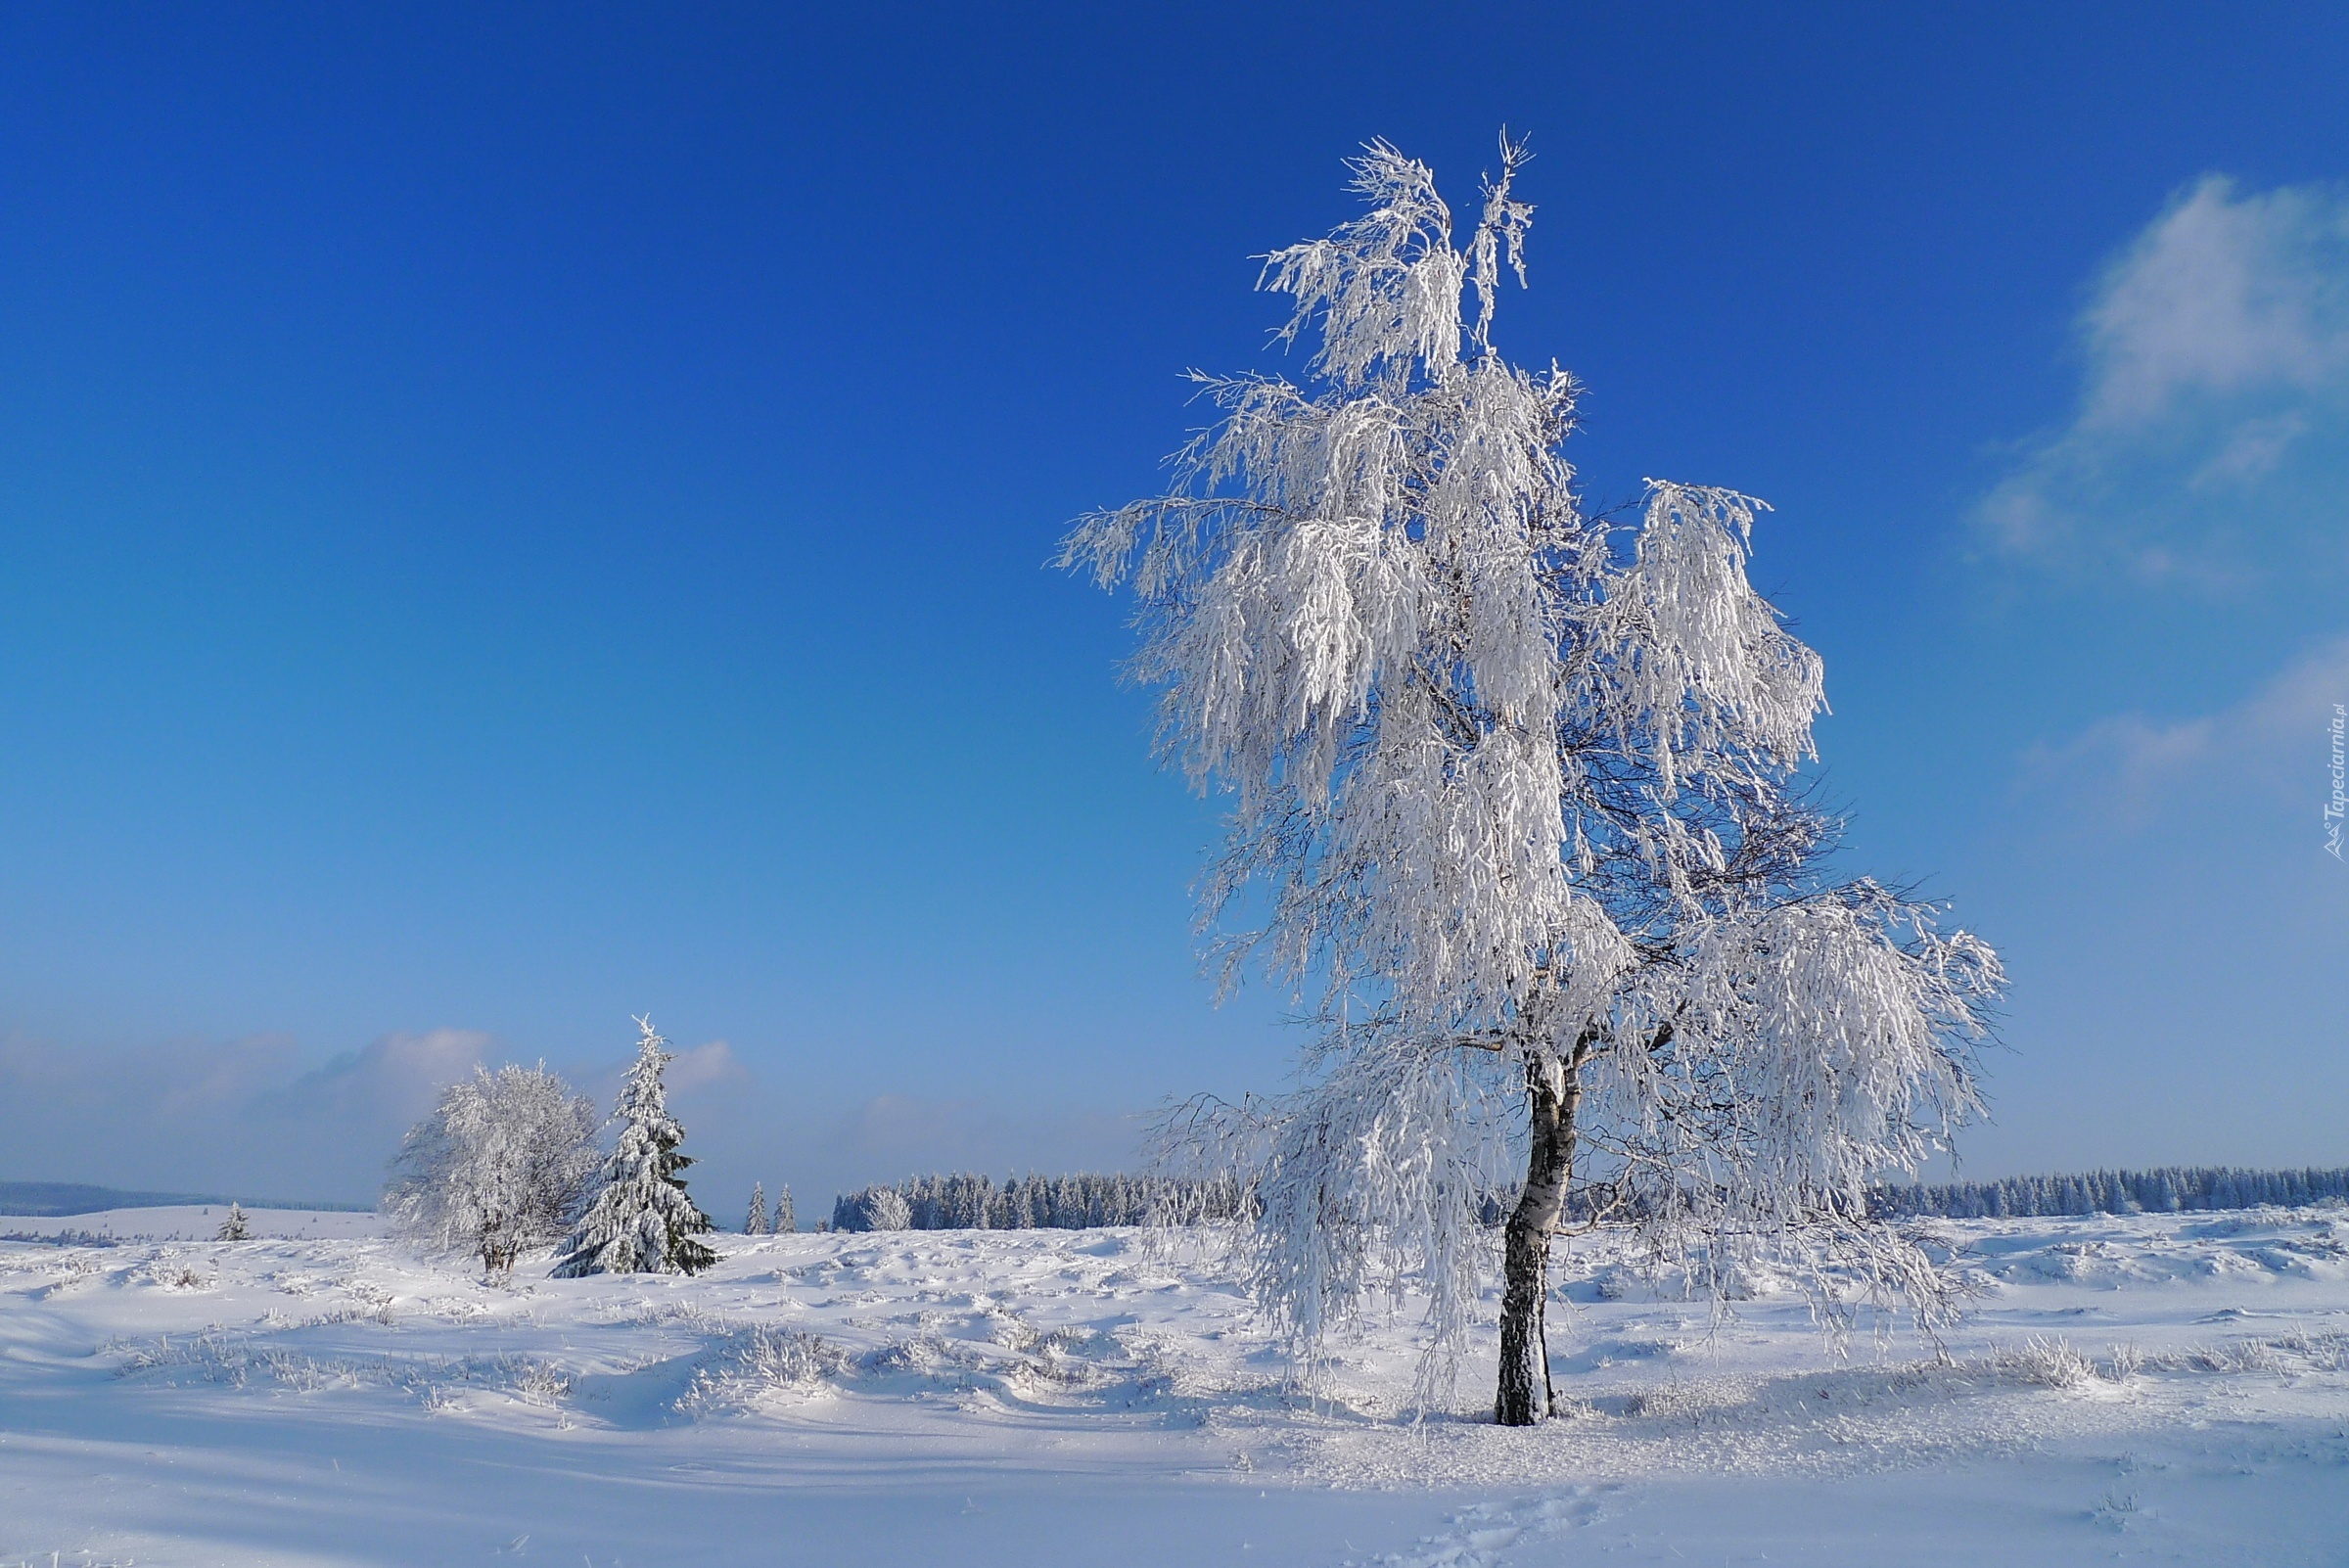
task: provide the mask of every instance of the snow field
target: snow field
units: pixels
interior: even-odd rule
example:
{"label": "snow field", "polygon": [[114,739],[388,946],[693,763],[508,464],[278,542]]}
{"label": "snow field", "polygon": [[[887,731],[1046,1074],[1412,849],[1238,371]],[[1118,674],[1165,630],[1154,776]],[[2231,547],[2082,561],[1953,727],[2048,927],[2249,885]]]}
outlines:
{"label": "snow field", "polygon": [[1516,1564],[1678,1560],[1886,1563],[2115,1560],[2349,1563],[2349,1208],[1932,1224],[1976,1294],[1941,1358],[1904,1336],[1829,1353],[1799,1295],[1761,1275],[1727,1319],[1640,1275],[1608,1234],[1562,1242],[1551,1368],[1569,1416],[1527,1431],[1482,1421],[1492,1361],[1462,1367],[1454,1413],[1405,1419],[1418,1338],[1412,1302],[1343,1344],[1314,1402],[1285,1392],[1282,1360],[1200,1237],[1136,1231],[958,1231],[717,1238],[722,1262],[706,1275],[543,1279],[544,1258],[502,1283],[368,1233],[372,1217],[257,1214],[249,1243],[185,1239],[218,1225],[161,1211],[0,1223],[22,1231],[113,1233],[115,1245],[0,1242],[0,1561],[107,1563],[746,1562]]}
{"label": "snow field", "polygon": [[[124,1209],[65,1216],[0,1216],[0,1243],[10,1239],[94,1237],[107,1242],[211,1241],[229,1213],[226,1205]],[[245,1210],[253,1239],[360,1239],[382,1237],[387,1224],[378,1214],[362,1212],[260,1209]]]}

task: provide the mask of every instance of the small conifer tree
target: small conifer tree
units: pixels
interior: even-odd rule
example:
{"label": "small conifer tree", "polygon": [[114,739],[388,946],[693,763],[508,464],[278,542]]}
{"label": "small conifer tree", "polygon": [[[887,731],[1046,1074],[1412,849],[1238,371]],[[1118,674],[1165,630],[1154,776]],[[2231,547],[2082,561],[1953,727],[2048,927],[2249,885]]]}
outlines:
{"label": "small conifer tree", "polygon": [[774,1204],[771,1231],[776,1234],[792,1234],[797,1232],[796,1217],[791,1191],[787,1183],[780,1187]]}
{"label": "small conifer tree", "polygon": [[635,1019],[640,1029],[639,1054],[624,1080],[614,1117],[622,1125],[617,1145],[600,1172],[600,1187],[554,1271],[556,1277],[576,1277],[599,1272],[698,1272],[716,1263],[716,1254],[694,1237],[714,1230],[713,1222],[693,1203],[678,1173],[694,1161],[677,1151],[685,1130],[668,1114],[662,1076],[668,1044],[647,1018]]}
{"label": "small conifer tree", "polygon": [[744,1233],[748,1235],[761,1235],[769,1233],[769,1222],[762,1182],[755,1182],[744,1224]]}
{"label": "small conifer tree", "polygon": [[240,1204],[232,1202],[228,1215],[216,1232],[216,1239],[220,1241],[241,1241],[252,1239],[248,1219]]}

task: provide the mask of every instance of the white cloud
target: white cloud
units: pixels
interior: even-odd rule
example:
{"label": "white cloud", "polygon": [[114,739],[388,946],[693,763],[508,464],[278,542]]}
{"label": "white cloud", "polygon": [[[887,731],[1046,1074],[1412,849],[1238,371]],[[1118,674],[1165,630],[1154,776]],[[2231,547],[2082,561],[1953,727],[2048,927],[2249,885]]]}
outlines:
{"label": "white cloud", "polygon": [[[725,1097],[714,1097],[709,1091],[722,1089],[738,1093],[753,1086],[753,1075],[723,1038],[689,1047],[670,1047],[670,1059],[663,1074],[664,1088],[669,1096],[701,1101],[695,1113],[700,1118],[724,1103]],[[580,1092],[587,1094],[601,1109],[610,1110],[636,1056],[631,1047],[602,1060],[574,1059],[559,1068]]]}
{"label": "white cloud", "polygon": [[2349,210],[2339,194],[2298,187],[2238,197],[2232,181],[2209,175],[2173,204],[2109,269],[2084,320],[2093,371],[2081,422],[2091,428],[2134,428],[2156,418],[2185,396],[2280,386],[2315,391],[2349,368]]}
{"label": "white cloud", "polygon": [[2035,748],[2024,760],[2031,782],[2075,796],[2075,805],[2118,829],[2136,829],[2150,823],[2182,784],[2196,775],[2214,755],[2218,724],[2209,716],[2164,725],[2135,714],[2104,718],[2061,746]]}
{"label": "white cloud", "polygon": [[2342,637],[2294,662],[2239,703],[2215,713],[2163,721],[2135,714],[2101,719],[2064,743],[2035,749],[2023,761],[2026,788],[2066,801],[2073,815],[2120,834],[2149,829],[2178,807],[2204,800],[2211,792],[2249,789],[2290,807],[2307,805],[2312,849],[2322,841],[2316,828],[2333,703],[2349,701],[2349,637]]}
{"label": "white cloud", "polygon": [[747,1070],[735,1057],[728,1042],[718,1039],[675,1052],[665,1073],[665,1084],[671,1092],[686,1093],[714,1085],[743,1084],[749,1077]]}
{"label": "white cloud", "polygon": [[442,1028],[420,1034],[395,1033],[379,1038],[358,1051],[345,1053],[259,1101],[262,1108],[293,1116],[390,1119],[405,1129],[428,1110],[440,1090],[487,1060],[493,1040],[482,1032]]}
{"label": "white cloud", "polygon": [[2246,194],[2215,175],[2187,190],[2106,268],[2080,322],[2085,371],[2077,414],[2069,426],[2035,442],[1981,505],[1978,522],[2000,554],[2041,566],[2208,587],[2237,587],[2315,550],[2330,566],[2347,565],[2338,490],[2349,470],[2349,194],[2312,186]]}
{"label": "white cloud", "polygon": [[2311,421],[2306,411],[2294,410],[2272,417],[2248,419],[2229,433],[2224,445],[2188,482],[2196,490],[2209,491],[2252,484],[2276,471],[2293,442],[2309,432]]}
{"label": "white cloud", "polygon": [[305,1072],[297,1044],[279,1035],[126,1048],[71,1048],[18,1036],[0,1039],[0,1102],[14,1111],[3,1175],[22,1179],[62,1179],[167,1190],[215,1191],[242,1196],[359,1201],[372,1197],[402,1132],[429,1108],[439,1088],[494,1056],[492,1037],[474,1031],[440,1029],[415,1034],[392,1034]]}

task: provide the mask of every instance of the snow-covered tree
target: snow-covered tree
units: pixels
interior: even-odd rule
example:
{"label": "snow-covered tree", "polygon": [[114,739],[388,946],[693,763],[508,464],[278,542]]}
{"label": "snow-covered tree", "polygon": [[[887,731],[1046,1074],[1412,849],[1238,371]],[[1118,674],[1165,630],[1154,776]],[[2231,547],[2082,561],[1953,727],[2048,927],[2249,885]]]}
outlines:
{"label": "snow-covered tree", "polygon": [[829,1227],[840,1232],[857,1232],[926,1228],[918,1222],[904,1186],[880,1183],[837,1198]]}
{"label": "snow-covered tree", "polygon": [[866,1212],[866,1223],[863,1228],[874,1230],[899,1230],[912,1228],[912,1219],[909,1205],[903,1193],[896,1187],[876,1188]]}
{"label": "snow-covered tree", "polygon": [[794,1234],[797,1230],[796,1215],[790,1186],[786,1183],[779,1188],[774,1204],[770,1227],[771,1232],[777,1234]]}
{"label": "snow-covered tree", "polygon": [[239,1203],[232,1202],[229,1213],[217,1230],[215,1239],[221,1241],[241,1241],[252,1239],[248,1218]]}
{"label": "snow-covered tree", "polygon": [[1176,1124],[1195,1146],[1243,1151],[1255,1190],[1254,1287],[1310,1368],[1324,1337],[1378,1291],[1423,1290],[1434,1337],[1421,1398],[1439,1398],[1473,1322],[1481,1205],[1508,1193],[1497,1418],[1523,1425],[1548,1411],[1543,1317],[1550,1240],[1570,1212],[1637,1222],[1657,1254],[1721,1286],[1746,1250],[1773,1245],[1932,1314],[1939,1282],[1922,1255],[1868,1219],[1867,1186],[1877,1172],[1914,1168],[1976,1105],[1970,1055],[2002,977],[1993,951],[1906,897],[1825,871],[1835,824],[1807,804],[1799,779],[1824,701],[1821,664],[1746,578],[1757,501],[1731,490],[1652,481],[1629,527],[1586,511],[1562,453],[1582,389],[1563,369],[1527,373],[1503,359],[1490,341],[1503,264],[1519,277],[1532,209],[1511,193],[1524,154],[1507,141],[1464,246],[1427,167],[1379,142],[1351,165],[1367,214],[1267,258],[1261,284],[1293,299],[1284,340],[1318,335],[1303,386],[1275,376],[1198,377],[1221,418],[1176,456],[1174,491],[1081,520],[1061,561],[1135,590],[1141,646],[1131,673],[1158,688],[1161,760],[1234,799],[1226,839],[1202,882],[1201,926],[1226,987],[1253,957],[1313,1004],[1320,1026],[1296,1094]]}
{"label": "snow-covered tree", "polygon": [[713,1231],[714,1223],[693,1202],[679,1174],[693,1159],[678,1152],[684,1130],[667,1111],[663,1075],[668,1042],[646,1018],[638,1018],[640,1053],[625,1077],[613,1119],[621,1125],[616,1149],[602,1165],[597,1191],[554,1271],[557,1277],[576,1277],[598,1272],[698,1272],[716,1262],[716,1254],[694,1237]]}
{"label": "snow-covered tree", "polygon": [[750,1235],[761,1235],[770,1233],[770,1221],[762,1182],[755,1182],[744,1222],[744,1233]]}
{"label": "snow-covered tree", "polygon": [[489,1270],[510,1268],[520,1252],[563,1240],[597,1164],[597,1118],[592,1103],[540,1063],[534,1067],[508,1065],[492,1073],[483,1068],[445,1089],[433,1112],[406,1134],[381,1204],[398,1233],[431,1248],[476,1252]]}

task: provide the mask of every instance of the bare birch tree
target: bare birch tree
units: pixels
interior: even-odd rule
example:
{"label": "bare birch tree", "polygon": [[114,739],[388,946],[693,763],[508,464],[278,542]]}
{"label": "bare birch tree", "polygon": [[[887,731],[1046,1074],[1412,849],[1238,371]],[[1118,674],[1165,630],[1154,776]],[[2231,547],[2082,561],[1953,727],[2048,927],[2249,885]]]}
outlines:
{"label": "bare birch tree", "polygon": [[1081,520],[1060,562],[1134,591],[1141,643],[1130,673],[1158,689],[1161,761],[1233,799],[1226,839],[1202,880],[1201,930],[1227,988],[1253,959],[1311,1002],[1320,1025],[1296,1092],[1249,1116],[1192,1125],[1247,1147],[1257,1203],[1253,1285],[1309,1366],[1326,1335],[1380,1291],[1424,1290],[1434,1336],[1421,1399],[1439,1398],[1475,1320],[1480,1204],[1508,1189],[1497,1418],[1526,1425],[1549,1411],[1543,1318],[1550,1240],[1571,1212],[1635,1222],[1657,1251],[1717,1285],[1756,1246],[1794,1252],[1931,1315],[1942,1300],[1927,1261],[1868,1218],[1868,1182],[1926,1158],[1977,1105],[1970,1060],[2002,978],[1992,949],[1893,891],[1826,874],[1834,823],[1806,804],[1799,778],[1824,700],[1822,665],[1746,579],[1757,501],[1731,490],[1653,481],[1629,528],[1586,513],[1563,455],[1581,388],[1563,369],[1519,370],[1490,341],[1504,265],[1519,277],[1533,209],[1512,194],[1525,153],[1508,141],[1464,246],[1428,167],[1378,142],[1351,164],[1365,215],[1267,258],[1260,285],[1292,298],[1283,341],[1316,338],[1304,385],[1263,375],[1195,378],[1221,417],[1175,456],[1172,491]]}

